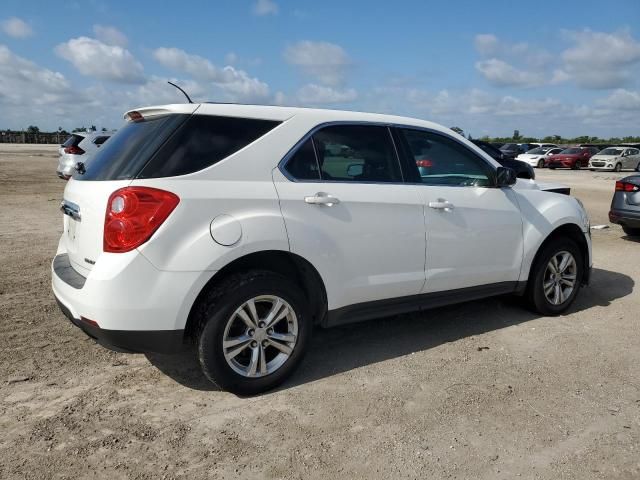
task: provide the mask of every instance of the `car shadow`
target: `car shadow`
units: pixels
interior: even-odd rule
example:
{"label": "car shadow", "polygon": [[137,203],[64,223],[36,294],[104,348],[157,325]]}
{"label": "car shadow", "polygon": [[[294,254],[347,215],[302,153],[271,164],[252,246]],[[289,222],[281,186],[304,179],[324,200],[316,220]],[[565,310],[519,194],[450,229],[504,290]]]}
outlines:
{"label": "car shadow", "polygon": [[[372,364],[439,346],[446,343],[534,320],[541,317],[522,307],[522,300],[516,297],[505,296],[490,298],[409,314],[383,318],[329,329],[316,328],[310,349],[303,363],[293,376],[277,390],[282,390]],[[590,285],[582,290],[568,313],[577,313],[596,306],[608,306],[613,301],[631,294],[634,287],[634,280],[630,277],[620,273],[594,268]],[[202,375],[194,350],[177,355],[146,354],[150,363],[180,384],[196,390],[218,390]]]}
{"label": "car shadow", "polygon": [[640,243],[640,236],[623,235],[621,238],[626,241],[632,242],[635,243]]}

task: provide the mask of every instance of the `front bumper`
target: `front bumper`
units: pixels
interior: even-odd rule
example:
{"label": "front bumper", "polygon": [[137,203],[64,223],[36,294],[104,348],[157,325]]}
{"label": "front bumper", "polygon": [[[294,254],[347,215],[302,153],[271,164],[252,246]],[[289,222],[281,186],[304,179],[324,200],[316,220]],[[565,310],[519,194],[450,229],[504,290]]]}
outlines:
{"label": "front bumper", "polygon": [[184,349],[184,328],[192,305],[211,272],[169,272],[157,270],[143,255],[136,251],[119,254],[102,254],[86,278],[72,268],[65,251],[61,248],[52,263],[52,287],[54,295],[62,311],[72,322],[100,344],[115,350],[135,352],[156,352],[165,353],[178,352]]}

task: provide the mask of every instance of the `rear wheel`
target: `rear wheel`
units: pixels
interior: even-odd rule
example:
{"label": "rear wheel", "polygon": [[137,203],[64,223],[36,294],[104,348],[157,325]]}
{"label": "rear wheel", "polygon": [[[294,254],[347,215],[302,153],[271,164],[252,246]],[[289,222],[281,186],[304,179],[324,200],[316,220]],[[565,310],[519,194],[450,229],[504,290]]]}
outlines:
{"label": "rear wheel", "polygon": [[532,309],[544,315],[558,315],[565,311],[573,302],[580,288],[584,272],[584,266],[583,257],[577,244],[569,239],[557,238],[547,243],[540,252],[531,271],[527,287],[527,298]]}
{"label": "rear wheel", "polygon": [[615,172],[621,172],[622,168],[622,167],[621,163],[617,163],[614,168]]}
{"label": "rear wheel", "polygon": [[633,227],[622,226],[622,228],[625,234],[631,236],[640,236],[640,228],[631,228]]}
{"label": "rear wheel", "polygon": [[580,168],[580,164],[579,166],[578,162],[576,162],[572,164],[571,169],[574,170],[579,170]]}
{"label": "rear wheel", "polygon": [[201,326],[198,338],[198,356],[201,367],[206,377],[221,388],[240,395],[256,394],[274,388],[285,380],[299,364],[305,352],[310,338],[312,328],[310,317],[306,310],[307,301],[301,290],[287,278],[275,273],[266,271],[254,271],[231,276],[206,296],[197,310],[197,320]]}

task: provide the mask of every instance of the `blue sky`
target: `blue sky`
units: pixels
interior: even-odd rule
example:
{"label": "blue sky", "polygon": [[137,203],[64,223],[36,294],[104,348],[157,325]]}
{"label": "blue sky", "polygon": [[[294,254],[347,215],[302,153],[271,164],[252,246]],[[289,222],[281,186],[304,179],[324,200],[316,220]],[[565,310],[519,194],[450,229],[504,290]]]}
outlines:
{"label": "blue sky", "polygon": [[274,0],[166,2],[135,1],[30,2],[5,0],[0,18],[0,128],[22,128],[34,123],[44,129],[90,125],[118,127],[123,112],[134,106],[183,101],[166,83],[167,78],[180,83],[195,99],[310,106],[375,111],[421,117],[461,128],[473,135],[510,135],[516,128],[526,135],[540,136],[549,134],[613,136],[640,135],[640,1],[634,0],[601,2],[577,1],[532,2],[492,1],[427,2],[423,1],[296,1]]}

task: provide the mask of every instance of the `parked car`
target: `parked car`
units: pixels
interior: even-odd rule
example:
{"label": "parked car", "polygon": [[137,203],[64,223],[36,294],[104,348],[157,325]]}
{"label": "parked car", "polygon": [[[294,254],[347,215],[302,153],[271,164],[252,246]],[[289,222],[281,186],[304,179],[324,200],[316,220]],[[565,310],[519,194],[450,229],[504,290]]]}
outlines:
{"label": "parked car", "polygon": [[640,165],[640,150],[637,148],[621,146],[616,146],[605,149],[592,156],[589,162],[588,167],[592,170],[612,170],[618,172],[625,170],[636,170]]}
{"label": "parked car", "polygon": [[500,151],[505,155],[505,158],[513,159],[517,158],[515,157],[521,153],[522,153],[520,148],[518,144],[516,143],[508,143],[500,147]]}
{"label": "parked car", "polygon": [[64,143],[59,146],[59,159],[56,172],[59,177],[66,180],[71,177],[78,162],[86,163],[90,157],[94,154],[101,145],[109,139],[113,132],[75,132],[68,137]]}
{"label": "parked car", "polygon": [[505,156],[500,150],[489,143],[481,140],[472,140],[470,141],[480,148],[486,153],[503,166],[513,169],[515,171],[518,178],[529,179],[535,179],[535,173],[532,167],[528,164],[517,159],[515,160],[507,158]]}
{"label": "parked car", "polygon": [[543,168],[545,165],[545,160],[548,156],[553,155],[564,150],[558,147],[540,146],[517,156],[516,159],[520,161],[525,162],[531,166],[534,166],[538,168]]}
{"label": "parked car", "polygon": [[632,175],[615,182],[615,191],[612,200],[609,216],[610,222],[621,225],[625,234],[636,236],[640,235],[640,175]]}
{"label": "parked car", "polygon": [[[575,197],[542,191],[534,181],[517,179],[513,170],[501,166],[472,143],[440,125],[416,119],[366,113],[282,107],[223,104],[185,104],[144,108],[126,113],[127,122],[66,185],[62,203],[64,228],[52,266],[52,288],[62,311],[77,326],[104,346],[126,351],[170,353],[194,346],[204,375],[222,388],[241,394],[253,394],[275,387],[290,375],[309,348],[313,325],[326,327],[502,294],[523,295],[531,308],[542,315],[558,315],[570,308],[581,286],[589,281],[592,262],[588,215]],[[336,153],[335,145],[348,147],[349,157]],[[431,161],[421,172],[418,162]]]}
{"label": "parked car", "polygon": [[598,153],[598,149],[594,147],[570,147],[556,154],[548,156],[545,161],[545,166],[551,169],[562,168],[578,169],[589,166],[589,159],[594,155]]}

